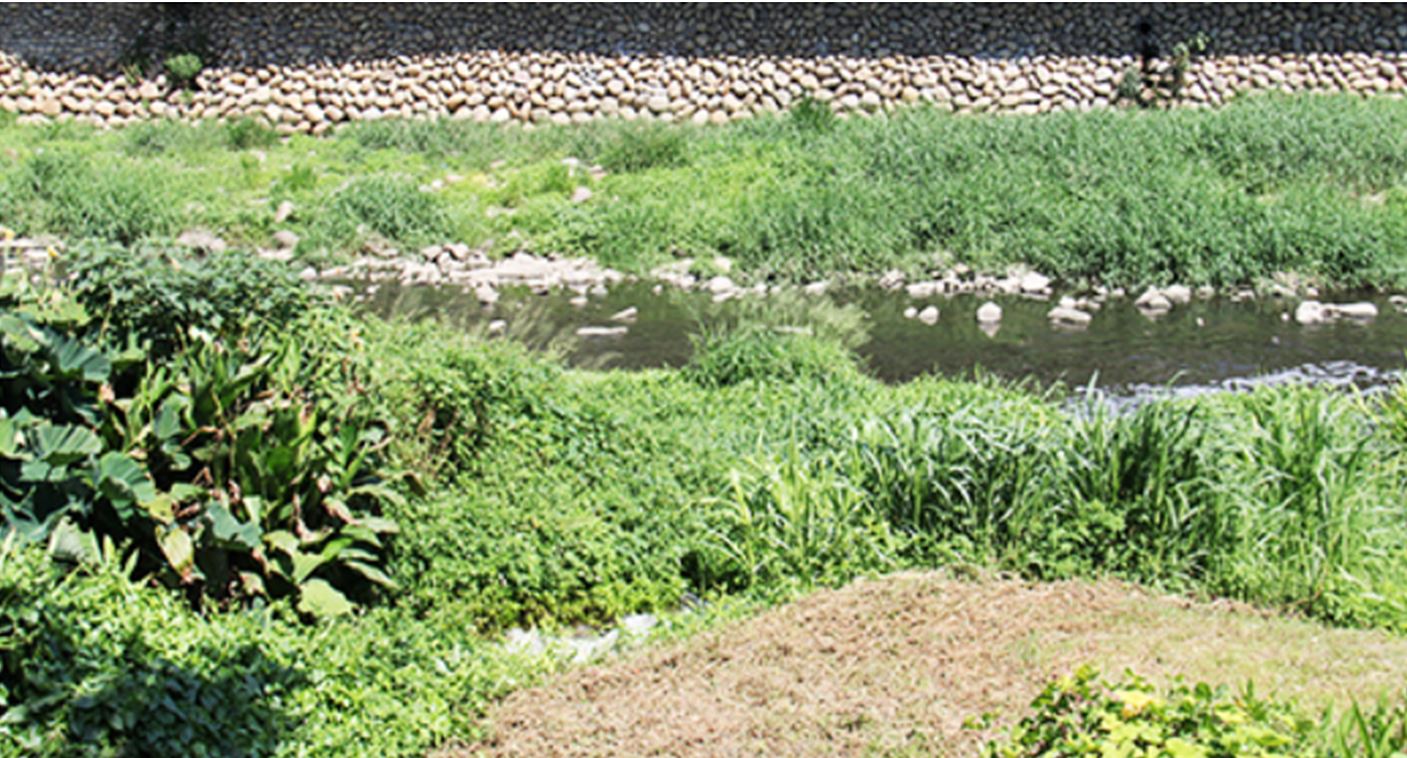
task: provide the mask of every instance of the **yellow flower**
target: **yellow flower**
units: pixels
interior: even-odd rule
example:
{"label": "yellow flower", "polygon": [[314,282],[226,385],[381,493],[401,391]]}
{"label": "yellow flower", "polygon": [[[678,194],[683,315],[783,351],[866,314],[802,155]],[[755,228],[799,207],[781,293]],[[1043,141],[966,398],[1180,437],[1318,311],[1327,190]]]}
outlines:
{"label": "yellow flower", "polygon": [[16,232],[13,230],[7,227],[0,226],[0,236],[6,243],[14,240],[16,236]]}
{"label": "yellow flower", "polygon": [[47,254],[50,259],[55,259],[59,257],[59,253],[54,246],[50,245],[46,249]]}

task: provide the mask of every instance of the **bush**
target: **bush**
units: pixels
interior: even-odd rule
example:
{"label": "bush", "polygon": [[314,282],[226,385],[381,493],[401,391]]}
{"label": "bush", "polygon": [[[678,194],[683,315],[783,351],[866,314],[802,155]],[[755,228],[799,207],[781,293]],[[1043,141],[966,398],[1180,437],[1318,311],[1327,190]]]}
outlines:
{"label": "bush", "polygon": [[988,744],[983,753],[993,758],[1058,755],[1067,756],[1149,755],[1225,757],[1248,755],[1290,755],[1310,753],[1316,734],[1314,723],[1297,715],[1292,707],[1257,697],[1249,687],[1237,695],[1201,683],[1192,688],[1180,682],[1162,692],[1131,672],[1117,682],[1102,681],[1093,669],[1085,668],[1048,686],[1032,703],[1035,713],[1021,720],[1008,737]]}
{"label": "bush", "polygon": [[187,87],[191,85],[204,67],[204,63],[198,55],[191,53],[179,53],[165,58],[164,67],[178,86]]}
{"label": "bush", "polygon": [[194,614],[174,596],[134,584],[116,559],[59,572],[42,552],[0,543],[0,711],[0,754],[50,756],[172,755],[212,756],[245,755],[297,756],[360,753],[414,757],[453,738],[473,739],[485,706],[511,687],[531,683],[551,662],[528,663],[481,643],[465,629],[463,610],[444,601],[433,613],[417,616],[383,608],[309,629],[277,602],[267,609]]}
{"label": "bush", "polygon": [[739,328],[694,339],[694,354],[684,371],[689,378],[705,387],[726,387],[750,381],[784,382],[813,381],[831,382],[855,380],[859,373],[850,354],[838,343],[797,333],[780,333],[773,328],[754,325],[745,325]]}
{"label": "bush", "polygon": [[384,538],[396,525],[379,517],[378,506],[398,496],[384,485],[381,463],[384,429],[346,396],[345,380],[328,387],[330,355],[306,359],[296,332],[251,332],[230,343],[193,328],[191,336],[171,335],[174,353],[139,370],[136,363],[147,356],[133,331],[108,335],[124,352],[110,352],[83,311],[60,291],[32,292],[19,277],[8,277],[0,302],[13,310],[0,317],[0,371],[10,378],[0,396],[0,505],[7,526],[29,543],[48,543],[54,552],[70,559],[91,560],[101,539],[109,539],[139,555],[138,570],[219,601],[293,595],[309,615],[334,615],[349,610],[348,597],[367,599],[370,585],[393,586],[381,565]]}
{"label": "bush", "polygon": [[122,250],[101,246],[80,246],[64,259],[65,277],[74,299],[92,313],[104,315],[99,329],[116,337],[119,343],[129,337],[150,342],[155,355],[164,356],[188,338],[190,329],[197,328],[214,335],[239,337],[258,327],[280,331],[313,307],[315,299],[287,265],[258,258],[241,251],[198,255],[179,250],[150,247]]}

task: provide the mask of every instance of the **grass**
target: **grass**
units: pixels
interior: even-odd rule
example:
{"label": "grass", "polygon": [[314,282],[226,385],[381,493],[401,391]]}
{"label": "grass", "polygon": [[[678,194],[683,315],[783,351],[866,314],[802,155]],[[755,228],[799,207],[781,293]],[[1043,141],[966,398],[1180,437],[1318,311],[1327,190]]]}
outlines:
{"label": "grass", "polygon": [[[643,271],[681,255],[732,257],[746,276],[792,280],[897,267],[915,272],[962,261],[992,271],[1023,262],[1072,282],[1239,284],[1289,269],[1334,285],[1392,288],[1407,282],[1407,102],[1312,95],[1253,97],[1214,111],[1110,111],[1017,117],[957,116],[921,107],[871,119],[835,119],[819,107],[717,127],[618,122],[533,129],[452,121],[360,123],[323,138],[297,136],[281,141],[251,121],[207,125],[143,124],[112,133],[67,124],[31,127],[0,125],[0,219],[22,231],[125,242],[204,226],[243,246],[267,244],[277,206],[287,199],[298,209],[288,225],[301,236],[300,255],[314,262],[347,259],[370,237],[407,249],[433,241],[462,240],[503,253],[518,249],[586,255],[623,270]],[[576,205],[569,198],[578,185],[593,188],[592,200]],[[586,170],[594,164],[608,171],[599,179]]]}

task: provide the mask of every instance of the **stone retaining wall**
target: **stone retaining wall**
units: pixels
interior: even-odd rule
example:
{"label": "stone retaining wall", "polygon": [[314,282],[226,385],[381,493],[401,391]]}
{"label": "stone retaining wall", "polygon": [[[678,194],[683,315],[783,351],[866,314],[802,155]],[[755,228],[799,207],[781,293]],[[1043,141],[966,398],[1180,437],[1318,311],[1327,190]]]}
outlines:
{"label": "stone retaining wall", "polygon": [[[395,5],[321,4],[176,6],[150,3],[121,5],[0,5],[0,108],[30,120],[70,117],[114,125],[147,118],[224,119],[249,116],[270,121],[283,131],[323,132],[340,122],[391,117],[447,116],[482,121],[573,122],[612,117],[719,123],[788,107],[805,96],[844,112],[871,112],[918,100],[959,111],[1033,112],[1104,107],[1132,97],[1154,104],[1212,105],[1251,90],[1334,91],[1400,95],[1407,87],[1407,5],[1152,4],[970,5]],[[208,40],[206,67],[189,93],[174,89],[163,74],[124,76],[119,65],[135,46],[198,37]],[[1182,76],[1177,75],[1180,42],[1187,45]]]}

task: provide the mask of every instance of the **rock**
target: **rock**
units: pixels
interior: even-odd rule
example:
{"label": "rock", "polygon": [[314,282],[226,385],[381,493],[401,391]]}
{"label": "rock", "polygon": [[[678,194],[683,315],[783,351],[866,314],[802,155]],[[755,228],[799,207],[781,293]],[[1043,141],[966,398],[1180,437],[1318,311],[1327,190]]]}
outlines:
{"label": "rock", "polygon": [[732,292],[737,289],[735,283],[728,277],[724,275],[717,275],[708,280],[705,286],[708,291],[716,295]]}
{"label": "rock", "polygon": [[622,326],[609,327],[603,326],[584,326],[577,329],[575,334],[581,337],[617,337],[625,335],[628,331],[628,327]]}
{"label": "rock", "polygon": [[1050,287],[1051,281],[1048,277],[1036,272],[1029,272],[1020,277],[1018,284],[1020,291],[1029,294],[1040,294],[1048,292]]}
{"label": "rock", "polygon": [[1364,319],[1363,320],[1376,318],[1378,314],[1378,308],[1371,302],[1358,302],[1360,303],[1332,304],[1324,306],[1326,314],[1336,318]]}
{"label": "rock", "polygon": [[877,286],[885,290],[891,290],[899,288],[905,280],[905,275],[902,271],[891,269],[883,274],[877,281]]}
{"label": "rock", "polygon": [[732,272],[733,268],[733,264],[732,260],[724,256],[715,256],[712,261],[714,268],[723,274],[728,274]]}
{"label": "rock", "polygon": [[935,306],[930,305],[918,312],[917,317],[921,322],[931,325],[936,323],[939,319],[940,315],[939,309]]}
{"label": "rock", "polygon": [[583,295],[573,296],[569,301],[569,304],[577,308],[585,307],[589,302],[588,296]]}
{"label": "rock", "polygon": [[633,322],[638,316],[638,309],[632,306],[624,309],[612,315],[609,320],[620,322]]}
{"label": "rock", "polygon": [[581,204],[591,199],[593,195],[592,191],[588,188],[584,186],[578,186],[573,192],[570,199],[572,203]]}
{"label": "rock", "polygon": [[822,280],[804,285],[802,289],[805,294],[815,296],[824,295],[828,288],[829,282]]}
{"label": "rock", "polygon": [[274,224],[280,224],[284,223],[292,217],[295,207],[291,201],[285,200],[277,206],[274,216]]}
{"label": "rock", "polygon": [[489,334],[501,334],[505,332],[507,327],[507,320],[497,319],[489,322],[487,326],[487,330]]}
{"label": "rock", "polygon": [[1135,302],[1135,306],[1141,310],[1153,312],[1161,312],[1171,310],[1172,306],[1172,301],[1159,290],[1155,288],[1148,288]]}
{"label": "rock", "polygon": [[1184,305],[1189,303],[1192,298],[1192,292],[1189,287],[1182,285],[1171,285],[1161,290],[1165,298],[1171,303],[1175,305]]}
{"label": "rock", "polygon": [[937,293],[939,285],[935,282],[928,281],[926,282],[918,282],[907,285],[906,290],[908,294],[911,298],[919,299],[931,297]]}
{"label": "rock", "polygon": [[919,310],[915,307],[911,306],[906,308],[903,312],[903,317],[907,319],[912,319],[916,318]]}
{"label": "rock", "polygon": [[309,282],[317,280],[318,276],[318,272],[316,268],[309,266],[306,267],[300,272],[299,277],[302,281]]}
{"label": "rock", "polygon": [[1003,314],[1002,308],[996,302],[988,301],[979,306],[976,312],[976,319],[979,324],[990,324],[1000,322]]}
{"label": "rock", "polygon": [[207,230],[200,229],[186,230],[177,238],[176,243],[182,246],[210,253],[223,253],[227,248],[225,241]]}
{"label": "rock", "polygon": [[274,242],[280,250],[292,250],[297,247],[300,239],[294,232],[287,230],[278,230],[273,234],[272,238]]}
{"label": "rock", "polygon": [[1057,306],[1049,311],[1047,315],[1049,321],[1056,324],[1081,327],[1086,326],[1091,322],[1093,317],[1088,313],[1071,307]]}
{"label": "rock", "polygon": [[1310,300],[1300,302],[1294,311],[1294,320],[1298,323],[1304,325],[1320,323],[1327,319],[1324,308],[1322,304],[1316,301]]}
{"label": "rock", "polygon": [[500,295],[496,289],[487,284],[482,284],[474,289],[475,296],[481,305],[490,306],[498,302]]}

